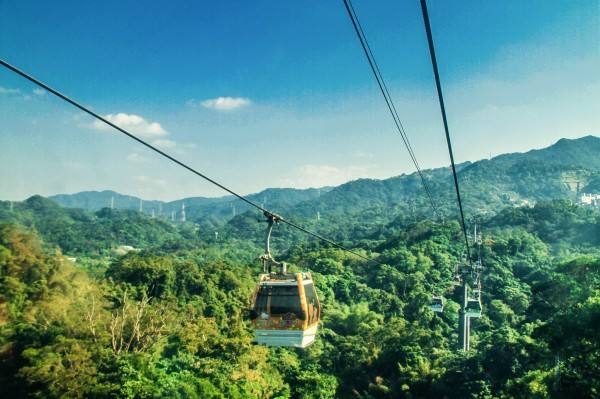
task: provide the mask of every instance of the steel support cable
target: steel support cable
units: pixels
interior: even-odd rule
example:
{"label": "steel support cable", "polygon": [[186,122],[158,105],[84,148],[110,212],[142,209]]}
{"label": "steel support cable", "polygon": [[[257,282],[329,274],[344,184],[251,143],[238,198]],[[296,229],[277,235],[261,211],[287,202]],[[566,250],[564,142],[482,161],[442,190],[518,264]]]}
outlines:
{"label": "steel support cable", "polygon": [[[368,51],[367,57],[371,59],[376,71],[376,76],[378,74],[385,92],[384,96],[389,99],[393,112],[393,116],[399,125],[399,129],[408,151],[413,161],[418,172],[421,172],[420,166],[412,148],[411,144],[395,106],[384,79],[373,53],[361,23],[351,1],[352,0],[348,0],[348,5],[354,17],[360,33],[358,38],[362,37]],[[425,186],[426,190],[427,186]]]}
{"label": "steel support cable", "polygon": [[437,208],[433,200],[428,186],[425,180],[409,140],[388,89],[382,74],[381,73],[377,62],[371,49],[359,19],[350,0],[344,0],[346,8],[350,17],[362,47],[384,98],[398,130],[416,169],[420,177],[425,191],[431,203],[434,213],[437,213]]}
{"label": "steel support cable", "polygon": [[407,135],[398,114],[382,74],[381,73],[375,58],[372,52],[357,15],[350,0],[344,0],[344,4],[369,64],[377,82],[379,88],[383,96],[389,111],[392,116],[395,125],[413,162],[419,176],[425,192],[431,204],[433,211],[436,216],[439,214],[431,193],[413,150]]}
{"label": "steel support cable", "polygon": [[368,257],[347,248],[340,244],[317,233],[311,231],[268,210],[256,203],[230,189],[218,182],[177,159],[122,128],[84,106],[16,67],[1,59],[0,60],[0,65],[14,72],[33,83],[95,118],[99,120],[162,156],[227,192],[267,215],[276,216],[279,221],[304,233],[363,259],[373,262],[374,260]]}
{"label": "steel support cable", "polygon": [[460,216],[467,254],[467,259],[470,264],[471,258],[470,249],[466,225],[459,185],[455,164],[447,119],[438,67],[432,34],[427,7],[426,0],[420,0],[422,12],[428,43],[429,50],[436,86],[439,103],[442,116],[448,150],[450,159],[455,189],[456,193]]}

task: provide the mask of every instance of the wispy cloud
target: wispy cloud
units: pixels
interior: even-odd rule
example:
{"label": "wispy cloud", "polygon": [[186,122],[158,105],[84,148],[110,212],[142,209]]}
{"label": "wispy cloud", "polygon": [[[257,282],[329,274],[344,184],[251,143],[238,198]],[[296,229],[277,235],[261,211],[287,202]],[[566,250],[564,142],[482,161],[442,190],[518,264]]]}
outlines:
{"label": "wispy cloud", "polygon": [[299,188],[318,187],[343,184],[345,182],[368,176],[369,171],[373,168],[373,165],[355,165],[347,167],[340,167],[324,164],[319,165],[315,164],[307,164],[299,167],[294,170],[290,178],[282,179],[280,183],[284,186]]}
{"label": "wispy cloud", "polygon": [[19,89],[7,88],[0,86],[0,94],[19,94],[20,92],[20,90]]}
{"label": "wispy cloud", "polygon": [[34,94],[38,96],[45,96],[47,94],[46,90],[39,88],[34,88],[33,91]]}
{"label": "wispy cloud", "polygon": [[208,99],[201,101],[193,100],[189,100],[187,104],[190,106],[195,107],[201,106],[202,107],[219,111],[230,111],[244,107],[249,105],[252,103],[250,99],[241,97],[216,97],[218,98]]}
{"label": "wispy cloud", "polygon": [[[159,122],[150,122],[138,115],[122,113],[118,113],[116,114],[110,114],[104,115],[104,118],[118,126],[140,136],[140,137],[148,139],[167,136],[170,133],[164,129]],[[92,123],[92,128],[99,130],[109,130],[111,127],[98,120]]]}
{"label": "wispy cloud", "polygon": [[153,141],[152,140],[152,145],[153,145],[160,148],[172,148],[176,146],[176,142],[168,139],[158,139]]}
{"label": "wispy cloud", "polygon": [[155,178],[143,175],[138,175],[140,176],[135,176],[134,178],[137,182],[142,184],[145,185],[150,185],[154,187],[155,188],[159,188],[163,189],[167,187],[168,187],[168,183],[165,179],[159,178]]}
{"label": "wispy cloud", "polygon": [[147,162],[148,160],[148,158],[136,152],[129,153],[126,159],[131,162],[140,163]]}
{"label": "wispy cloud", "polygon": [[374,154],[369,152],[361,151],[356,151],[353,155],[354,157],[362,159],[369,159],[374,158]]}
{"label": "wispy cloud", "polygon": [[86,165],[83,163],[75,161],[64,161],[63,160],[62,165],[65,169],[74,170],[79,170],[83,169]]}

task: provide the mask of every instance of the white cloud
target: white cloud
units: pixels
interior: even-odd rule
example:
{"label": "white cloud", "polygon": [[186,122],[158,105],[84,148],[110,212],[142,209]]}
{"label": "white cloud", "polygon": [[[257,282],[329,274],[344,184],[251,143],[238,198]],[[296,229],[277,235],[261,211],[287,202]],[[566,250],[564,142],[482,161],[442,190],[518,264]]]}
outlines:
{"label": "white cloud", "polygon": [[155,187],[156,188],[160,188],[164,189],[168,186],[168,182],[164,179],[157,178],[153,178],[148,176],[142,175],[138,176],[135,176],[134,179],[138,182],[143,184],[144,185],[150,185]]}
{"label": "white cloud", "polygon": [[360,151],[356,151],[353,155],[355,156],[353,157],[364,159],[370,159],[374,157],[374,154],[369,152]]}
{"label": "white cloud", "polygon": [[[139,115],[122,113],[118,113],[116,114],[108,114],[104,116],[107,120],[120,127],[133,133],[138,135],[143,138],[150,138],[163,137],[169,135],[169,132],[164,129],[158,122],[149,122]],[[92,123],[92,128],[99,130],[108,130],[111,128],[104,123],[98,120],[97,120]]]}
{"label": "white cloud", "polygon": [[357,165],[346,167],[338,167],[331,165],[326,165],[306,164],[295,169],[291,178],[281,179],[282,186],[301,188],[329,186],[342,184],[349,181],[367,177],[369,170],[374,167],[371,165]]}
{"label": "white cloud", "polygon": [[[209,109],[213,109],[219,111],[229,111],[244,107],[251,104],[251,100],[247,98],[237,97],[217,97],[219,98],[208,99],[200,102],[199,105],[205,108]],[[193,106],[198,106],[198,102],[194,100],[188,101],[188,105]]]}
{"label": "white cloud", "polygon": [[152,145],[153,145],[160,148],[172,148],[176,146],[176,142],[168,139],[160,139],[152,141]]}
{"label": "white cloud", "polygon": [[63,160],[62,165],[65,169],[76,170],[80,170],[84,168],[86,166],[83,163],[75,161],[64,161]]}
{"label": "white cloud", "polygon": [[0,86],[0,94],[19,94],[20,92],[20,90],[18,89],[7,88]]}
{"label": "white cloud", "polygon": [[136,152],[135,152],[128,154],[128,155],[126,159],[131,162],[140,163],[147,162],[148,160],[148,158],[143,156]]}
{"label": "white cloud", "polygon": [[46,90],[39,88],[34,88],[33,91],[34,94],[40,96],[45,96],[47,92],[46,91]]}

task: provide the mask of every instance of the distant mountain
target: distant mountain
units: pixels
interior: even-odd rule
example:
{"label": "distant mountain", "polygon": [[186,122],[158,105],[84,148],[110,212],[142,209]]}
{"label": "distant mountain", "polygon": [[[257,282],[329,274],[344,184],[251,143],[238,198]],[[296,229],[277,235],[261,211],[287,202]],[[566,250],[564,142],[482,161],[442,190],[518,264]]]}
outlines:
{"label": "distant mountain", "polygon": [[[495,213],[503,207],[531,203],[541,200],[558,199],[574,199],[579,185],[581,189],[594,179],[600,172],[600,137],[587,136],[577,139],[562,139],[550,147],[523,153],[504,154],[491,159],[464,163],[458,166],[458,173],[464,200],[470,214]],[[317,200],[310,200],[299,204],[291,209],[292,213],[308,216],[318,211],[323,215],[339,214],[359,211],[376,207],[389,208],[400,205],[405,209],[414,207],[427,215],[432,213],[417,173],[382,180],[368,179],[359,179],[334,188]],[[450,168],[438,168],[423,171],[436,203],[443,213],[454,215],[456,210],[455,196]]]}
{"label": "distant mountain", "polygon": [[14,223],[34,228],[41,234],[47,244],[59,246],[66,254],[101,254],[122,245],[132,246],[138,248],[169,242],[181,242],[183,238],[196,237],[196,233],[191,227],[185,228],[180,228],[170,223],[148,217],[135,211],[127,210],[113,210],[105,208],[96,212],[91,212],[81,209],[60,207],[56,202],[40,196],[33,196],[22,202],[16,202],[0,201],[0,223]]}
{"label": "distant mountain", "polygon": [[[260,214],[233,196],[214,198],[193,197],[170,202],[143,200],[143,213],[138,212],[141,199],[109,191],[53,196],[51,200],[36,195],[22,202],[0,201],[0,222],[12,222],[35,227],[48,243],[54,243],[70,253],[104,251],[119,245],[145,246],[151,243],[178,242],[184,235],[205,241],[215,239],[215,232],[219,232],[219,239],[240,238],[261,242],[265,225],[256,222]],[[459,164],[458,170],[467,218],[495,215],[507,207],[517,207],[555,199],[575,199],[577,192],[600,192],[600,138],[588,136],[574,140],[561,140],[549,147],[524,153],[506,154],[489,159]],[[338,241],[355,244],[363,239],[376,240],[385,238],[389,233],[417,220],[432,217],[432,212],[417,175],[413,173],[382,180],[360,179],[331,188],[313,189],[269,189],[247,196],[252,200],[304,226]],[[449,167],[423,171],[438,208],[446,218],[456,218],[456,200]],[[284,226],[274,231],[273,242],[277,245],[306,237]],[[187,224],[180,224],[181,204],[185,204]],[[177,223],[169,222],[173,211]],[[115,209],[108,209],[114,199]],[[154,210],[155,218],[149,217]]]}
{"label": "distant mountain", "polygon": [[551,146],[541,149],[537,149],[522,153],[515,153],[500,155],[492,159],[508,165],[513,165],[520,162],[542,162],[556,165],[578,167],[596,170],[600,170],[600,137],[589,135],[575,139],[561,139]]}
{"label": "distant mountain", "polygon": [[[577,190],[586,187],[594,188],[600,172],[600,137],[587,136],[577,139],[562,139],[547,148],[533,150],[523,153],[504,154],[488,159],[458,165],[458,172],[466,208],[470,216],[497,212],[504,207],[531,204],[541,200],[558,199],[575,199]],[[259,193],[248,195],[250,199],[275,211],[310,220],[363,214],[365,210],[383,215],[378,218],[390,219],[411,213],[425,218],[433,215],[417,174],[411,173],[382,180],[372,179],[360,179],[337,186],[318,189],[267,189]],[[250,209],[248,205],[231,196],[215,198],[195,197],[169,202],[143,200],[144,213],[154,213],[168,219],[174,213],[176,218],[180,219],[182,203],[186,206],[187,219],[200,222],[206,225],[218,225]],[[57,195],[49,198],[66,207],[76,207],[94,211],[110,205],[112,197],[116,208],[138,210],[141,199],[108,191],[97,192],[85,192],[69,195]],[[435,201],[442,214],[454,216],[456,211],[455,196],[449,168],[437,168],[423,171]]]}
{"label": "distant mountain", "polygon": [[[110,207],[113,202],[115,209],[139,210],[141,200],[139,197],[124,195],[108,189],[103,191],[86,191],[73,194],[60,194],[47,197],[62,206],[70,208],[79,208],[91,211],[97,211],[103,208]],[[143,205],[148,209],[158,208],[161,201],[153,201],[143,200]]]}
{"label": "distant mountain", "polygon": [[[149,215],[153,214],[160,219],[173,219],[180,222],[182,215],[182,205],[185,205],[186,219],[192,221],[201,219],[205,223],[217,224],[230,219],[237,214],[248,211],[251,207],[244,202],[232,196],[226,196],[214,198],[198,197],[192,197],[169,202],[142,199],[138,197],[125,195],[109,190],[103,191],[86,191],[73,194],[61,194],[47,197],[65,208],[79,208],[94,212],[104,208],[108,208],[114,205],[114,209],[129,210],[135,210],[139,211],[140,207],[144,213]],[[287,209],[299,203],[319,198],[321,194],[329,191],[332,187],[324,187],[316,189],[270,188],[255,194],[247,195],[248,199],[274,210],[280,210]]]}

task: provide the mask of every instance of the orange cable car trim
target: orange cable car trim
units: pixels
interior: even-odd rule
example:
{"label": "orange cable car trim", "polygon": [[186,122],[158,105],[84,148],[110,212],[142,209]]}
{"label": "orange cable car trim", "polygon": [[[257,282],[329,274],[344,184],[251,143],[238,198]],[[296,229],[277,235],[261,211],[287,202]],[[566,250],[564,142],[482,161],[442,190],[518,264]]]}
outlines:
{"label": "orange cable car trim", "polygon": [[302,273],[296,273],[296,277],[298,284],[298,290],[301,304],[301,308],[305,316],[305,318],[302,324],[302,328],[303,330],[307,329],[308,323],[309,321],[308,308],[307,304],[305,291],[303,283],[303,277]]}

